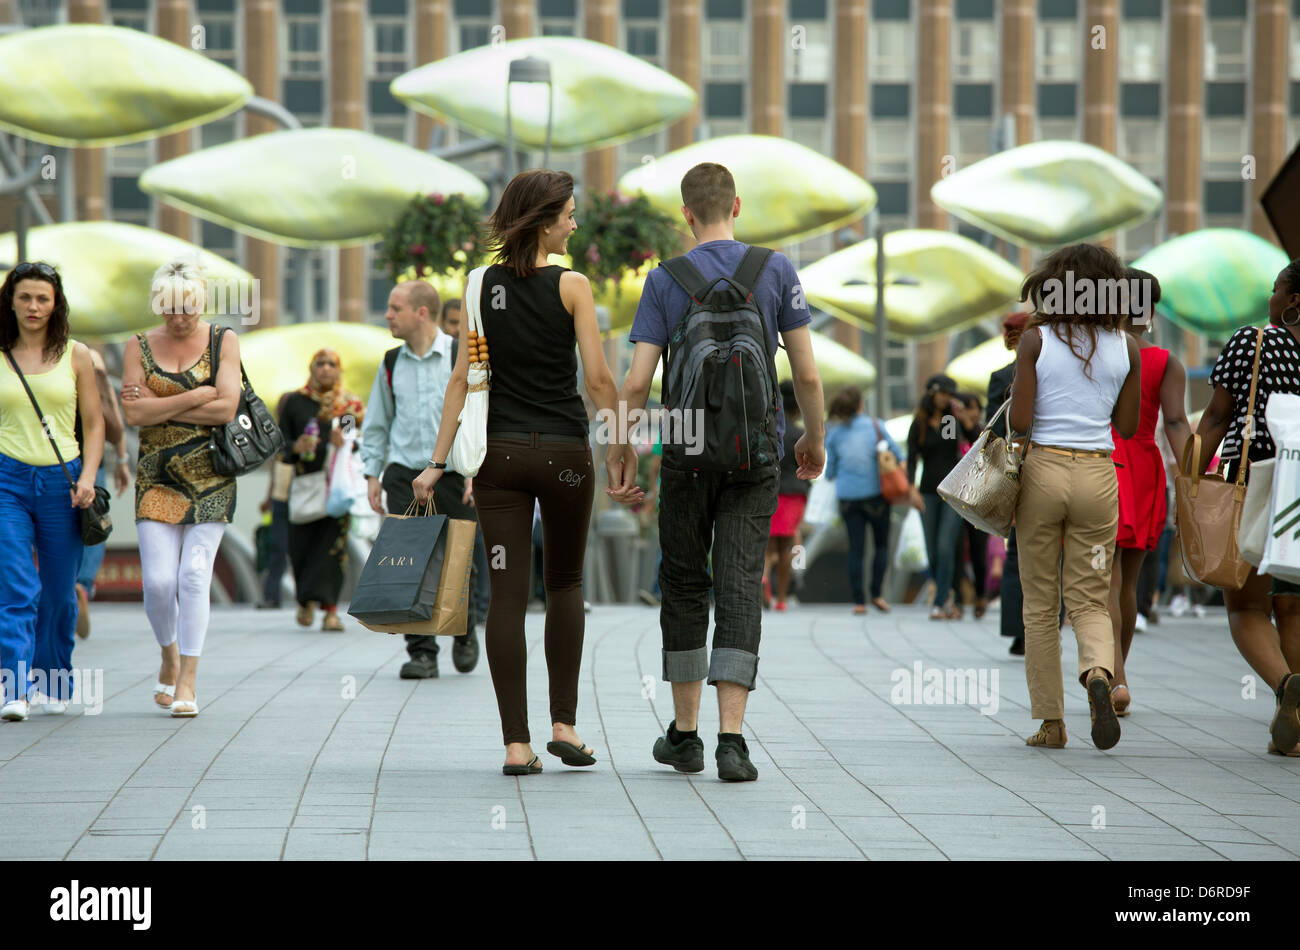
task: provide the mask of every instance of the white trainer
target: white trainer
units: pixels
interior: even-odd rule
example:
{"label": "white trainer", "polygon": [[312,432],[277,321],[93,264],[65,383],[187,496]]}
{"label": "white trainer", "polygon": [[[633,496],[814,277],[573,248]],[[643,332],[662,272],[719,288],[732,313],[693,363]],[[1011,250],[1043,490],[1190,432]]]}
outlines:
{"label": "white trainer", "polygon": [[25,700],[13,700],[0,708],[0,720],[18,722],[27,720],[30,709],[30,704]]}
{"label": "white trainer", "polygon": [[39,691],[32,694],[31,704],[40,707],[45,714],[57,715],[66,713],[67,709],[67,703],[55,700]]}

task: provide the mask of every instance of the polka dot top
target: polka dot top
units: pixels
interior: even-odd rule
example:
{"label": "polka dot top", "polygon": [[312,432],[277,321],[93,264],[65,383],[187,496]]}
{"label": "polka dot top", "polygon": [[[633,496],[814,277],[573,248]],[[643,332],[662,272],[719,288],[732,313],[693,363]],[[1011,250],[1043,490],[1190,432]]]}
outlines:
{"label": "polka dot top", "polygon": [[[1286,327],[1266,326],[1263,338],[1255,403],[1255,425],[1249,451],[1250,461],[1272,459],[1277,452],[1267,426],[1264,413],[1271,393],[1300,394],[1300,343]],[[1238,329],[1224,346],[1209,379],[1211,386],[1223,386],[1233,398],[1233,417],[1224,441],[1221,457],[1226,460],[1239,458],[1241,453],[1240,427],[1248,408],[1257,327],[1248,326]]]}

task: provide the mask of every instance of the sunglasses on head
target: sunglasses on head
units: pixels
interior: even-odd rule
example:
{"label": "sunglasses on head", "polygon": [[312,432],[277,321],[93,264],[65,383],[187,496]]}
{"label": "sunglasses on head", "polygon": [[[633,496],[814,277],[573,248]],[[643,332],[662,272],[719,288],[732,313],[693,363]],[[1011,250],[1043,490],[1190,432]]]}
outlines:
{"label": "sunglasses on head", "polygon": [[42,262],[23,262],[13,269],[14,279],[23,279],[35,274],[42,278],[56,283],[60,281],[57,271],[49,264]]}

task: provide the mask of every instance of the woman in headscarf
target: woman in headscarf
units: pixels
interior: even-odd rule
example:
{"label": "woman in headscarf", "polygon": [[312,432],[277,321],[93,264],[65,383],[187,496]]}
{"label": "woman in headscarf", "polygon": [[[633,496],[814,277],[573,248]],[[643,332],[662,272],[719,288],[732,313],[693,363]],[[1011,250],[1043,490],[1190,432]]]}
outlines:
{"label": "woman in headscarf", "polygon": [[[311,357],[308,384],[286,397],[280,421],[286,443],[284,460],[294,466],[294,478],[322,471],[330,457],[324,439],[337,451],[345,447],[344,431],[357,431],[365,412],[362,400],[342,387],[342,368],[338,352],[323,348]],[[315,520],[289,525],[289,549],[298,604],[297,622],[302,626],[312,626],[317,605],[324,609],[322,631],[343,631],[343,625],[337,613],[337,604],[345,573],[350,515],[335,518],[323,515]],[[339,458],[336,465],[350,464],[350,459]],[[356,441],[345,443],[355,450]]]}

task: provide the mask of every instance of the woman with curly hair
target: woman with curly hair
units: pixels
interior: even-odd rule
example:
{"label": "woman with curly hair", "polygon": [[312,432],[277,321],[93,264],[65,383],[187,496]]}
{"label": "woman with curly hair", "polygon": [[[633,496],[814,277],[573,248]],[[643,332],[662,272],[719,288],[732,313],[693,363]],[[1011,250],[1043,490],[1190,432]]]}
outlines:
{"label": "woman with curly hair", "polygon": [[[46,712],[63,713],[72,694],[71,662],[78,610],[75,582],[83,551],[79,511],[90,506],[95,496],[95,479],[103,454],[104,420],[89,348],[69,338],[69,308],[58,272],[43,262],[22,262],[8,274],[0,290],[0,486],[0,720],[26,721],[32,701],[43,704]],[[82,420],[82,441],[79,446],[75,430],[78,412]],[[29,388],[45,418],[40,418],[28,394]]]}
{"label": "woman with curly hair", "polygon": [[1112,292],[1127,277],[1124,265],[1109,249],[1079,243],[1051,253],[1023,283],[1021,298],[1033,304],[1034,316],[1019,342],[1008,422],[1013,433],[1028,433],[1015,517],[1025,626],[1026,668],[1032,716],[1044,722],[1026,744],[1060,749],[1066,742],[1058,608],[1062,594],[1078,644],[1080,684],[1087,690],[1092,716],[1091,738],[1098,749],[1111,749],[1120,739],[1120,729],[1110,696],[1116,643],[1107,606],[1118,517],[1118,488],[1114,464],[1111,425],[1122,438],[1132,438],[1139,423],[1141,364],[1136,341],[1121,329],[1127,306],[1114,306]]}

